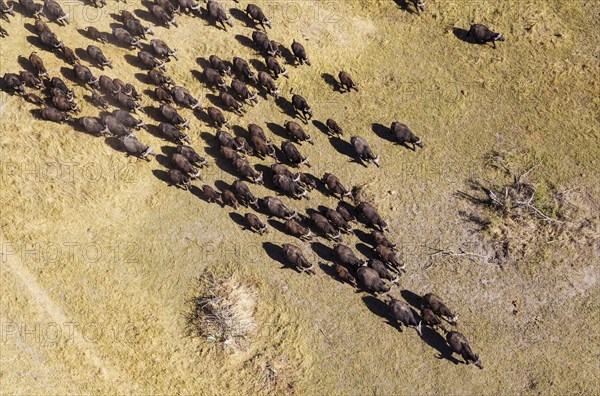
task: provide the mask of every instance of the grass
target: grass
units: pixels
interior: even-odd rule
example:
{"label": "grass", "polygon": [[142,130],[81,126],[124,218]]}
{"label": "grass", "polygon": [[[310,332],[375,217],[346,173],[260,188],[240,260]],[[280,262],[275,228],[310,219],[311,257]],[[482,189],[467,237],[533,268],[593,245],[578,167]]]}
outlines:
{"label": "grass", "polygon": [[[581,219],[598,219],[599,82],[597,2],[531,2],[430,2],[420,17],[401,10],[394,1],[257,4],[272,7],[273,28],[268,35],[289,47],[293,38],[303,42],[314,66],[290,67],[290,79],[278,81],[283,96],[289,99],[291,89],[308,98],[318,120],[336,119],[349,136],[362,135],[382,158],[382,169],[356,164],[312,124],[307,127],[316,144],[300,148],[311,157],[315,175],[333,171],[347,187],[363,186],[391,227],[390,238],[401,246],[409,271],[401,280],[401,288],[420,295],[434,290],[462,315],[460,327],[487,368],[481,371],[439,358],[439,338],[421,339],[413,332],[400,333],[386,322],[378,302],[339,283],[320,270],[316,277],[303,276],[273,260],[264,248],[291,240],[273,229],[263,238],[243,230],[231,217],[231,210],[208,204],[193,194],[169,187],[152,172],[165,169],[157,160],[147,163],[122,156],[101,139],[31,118],[32,106],[2,92],[0,223],[4,236],[50,297],[88,334],[88,344],[109,368],[122,372],[139,394],[159,393],[248,394],[264,393],[327,394],[592,394],[598,391],[599,326],[593,319],[599,308],[597,264],[599,252],[597,226],[584,228],[585,242],[546,243],[539,255],[504,268],[466,259],[439,259],[430,267],[427,246],[483,248],[460,214],[473,208],[453,195],[470,180],[487,176],[481,160],[490,150],[535,154],[520,164],[541,160],[544,166],[536,170],[542,203],[555,188],[579,188],[573,198]],[[59,345],[9,334],[0,351],[0,389],[7,394],[54,393],[123,393],[123,383],[95,369],[78,344],[67,342],[68,326],[60,323],[64,335]],[[202,339],[186,337],[185,307],[201,276],[208,272],[255,286],[257,332],[243,354],[227,354]],[[260,58],[235,37],[252,33],[240,20],[226,33],[198,18],[180,17],[180,29],[153,27],[157,36],[179,50],[180,61],[168,64],[168,73],[197,96],[211,94],[190,72],[199,69],[198,56]],[[60,58],[31,44],[25,24],[33,21],[19,15],[1,26],[11,34],[0,43],[0,74],[23,69],[17,58],[37,49],[51,71],[73,85]],[[1,322],[32,325],[51,321],[14,274],[2,266]],[[181,112],[191,119],[192,146],[211,160],[211,169],[202,173],[206,183],[235,180],[210,154],[214,131],[186,109]],[[90,41],[76,31],[90,24],[109,32],[115,5],[108,6],[98,20],[84,21],[82,7],[74,7],[72,25],[51,27],[70,48],[85,48]],[[243,118],[227,113],[233,125],[261,124],[278,145],[282,139],[267,129],[266,123],[282,124],[288,117],[272,100],[262,101]],[[467,28],[472,21],[483,22],[508,36],[495,50],[462,42],[453,34],[453,28]],[[388,126],[397,118],[423,138],[428,147],[415,153],[392,144],[373,124]],[[125,59],[132,52],[108,44],[99,45],[116,67],[103,73],[150,89],[134,75],[143,72]],[[339,94],[321,75],[336,75],[341,68],[351,73],[361,93]],[[320,205],[335,206],[337,201],[314,192],[309,201],[284,201],[300,211]],[[160,153],[167,143],[142,130],[138,136]],[[316,264],[323,260],[318,245],[302,244],[308,258]],[[80,99],[84,116],[98,112]],[[512,301],[521,300],[521,314],[513,315]],[[257,196],[273,194],[269,189],[251,187]],[[354,247],[361,241],[349,236],[343,242]],[[38,256],[23,253],[37,243]],[[144,8],[135,1],[118,7]],[[103,329],[101,337],[91,336],[95,327]],[[243,6],[223,1],[227,9]],[[75,87],[79,99],[85,90]]]}

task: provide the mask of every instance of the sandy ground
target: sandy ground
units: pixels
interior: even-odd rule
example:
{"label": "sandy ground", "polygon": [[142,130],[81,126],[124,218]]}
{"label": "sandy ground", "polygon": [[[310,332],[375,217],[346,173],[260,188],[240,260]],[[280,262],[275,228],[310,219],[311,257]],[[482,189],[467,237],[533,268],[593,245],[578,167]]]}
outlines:
{"label": "sandy ground", "polygon": [[[313,278],[282,267],[271,248],[294,240],[274,229],[264,237],[242,230],[238,222],[245,209],[236,211],[205,202],[196,188],[190,194],[163,182],[164,154],[148,163],[123,156],[103,140],[66,126],[35,120],[23,99],[0,92],[2,128],[0,135],[0,218],[2,231],[0,389],[1,394],[239,394],[278,393],[358,395],[369,394],[592,394],[600,392],[600,343],[598,269],[598,205],[600,157],[598,3],[589,1],[427,2],[427,11],[419,17],[393,1],[307,2],[258,2],[274,21],[269,36],[289,48],[293,38],[304,43],[313,67],[288,65],[291,79],[278,79],[283,98],[290,99],[292,90],[305,96],[314,109],[316,121],[334,118],[347,130],[343,140],[331,140],[311,122],[306,130],[315,137],[315,146],[302,145],[300,150],[310,156],[315,175],[333,171],[347,186],[364,184],[391,228],[390,238],[398,243],[409,270],[392,294],[400,299],[435,291],[460,313],[460,328],[486,365],[482,371],[441,356],[448,353],[442,337],[429,330],[422,339],[413,330],[400,331],[387,323],[381,301],[333,280],[324,265]],[[490,150],[517,151],[541,164],[530,177],[546,186],[577,189],[575,199],[594,230],[586,240],[540,240],[537,253],[503,267],[465,258],[431,260],[429,248],[484,251],[461,214],[474,208],[455,195],[469,180],[490,177],[481,159]],[[111,3],[102,10],[62,1],[73,22],[65,27],[48,24],[68,47],[83,49],[92,42],[80,32],[90,24],[107,33],[118,23],[112,16],[125,7],[134,12],[172,47],[179,49],[180,60],[167,65],[168,74],[209,104],[215,95],[194,76],[209,55],[261,60],[248,43],[252,30],[240,14],[246,3],[222,2],[234,17],[234,27],[224,32],[201,18],[179,17],[179,29],[155,27],[139,2]],[[206,340],[187,336],[184,317],[198,277],[207,270],[224,277],[233,274],[257,289],[257,334],[243,352],[228,354]],[[31,19],[18,14],[0,24],[10,35],[0,40],[0,74],[22,70],[27,64],[18,58],[37,50],[51,72],[74,86],[85,116],[99,114],[83,97],[87,92],[72,81],[71,69],[60,57],[37,46]],[[204,182],[218,186],[235,180],[228,167],[214,156],[215,132],[200,115],[185,109],[180,111],[191,120],[191,144],[213,164],[203,174]],[[261,124],[278,145],[283,139],[275,127],[291,117],[276,102],[263,99],[243,117],[227,113],[233,125]],[[85,62],[95,73],[118,77],[146,90],[144,73],[133,60],[135,52],[109,44],[98,44],[115,66],[103,72]],[[460,41],[453,28],[467,28],[472,21],[485,23],[508,37],[496,50]],[[394,119],[408,124],[428,145],[415,153],[389,142],[384,133]],[[382,158],[382,168],[364,167],[347,155],[351,135],[362,135]],[[312,263],[327,263],[332,243],[319,238],[312,243],[299,243]],[[330,81],[342,69],[351,72],[361,93],[341,94]],[[336,205],[336,201],[314,190],[309,201],[282,200],[298,210]],[[137,136],[161,154],[172,145],[143,130]],[[362,254],[368,253],[360,232],[343,240]],[[265,187],[252,187],[257,196],[275,195]],[[143,105],[157,107],[151,96],[145,95]],[[252,164],[271,165],[253,157]],[[145,121],[158,125],[149,113]]]}

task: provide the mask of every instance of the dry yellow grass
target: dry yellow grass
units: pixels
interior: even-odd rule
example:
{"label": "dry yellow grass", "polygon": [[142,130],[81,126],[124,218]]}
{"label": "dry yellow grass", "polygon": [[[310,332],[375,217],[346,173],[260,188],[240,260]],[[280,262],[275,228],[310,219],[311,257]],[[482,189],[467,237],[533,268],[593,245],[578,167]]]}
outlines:
{"label": "dry yellow grass", "polygon": [[[418,294],[435,291],[462,315],[460,328],[485,363],[484,371],[437,358],[439,338],[430,333],[428,344],[411,331],[400,333],[377,314],[381,308],[377,301],[337,282],[321,271],[313,278],[283,268],[265,252],[265,242],[280,245],[291,239],[273,230],[263,238],[240,229],[225,210],[163,183],[151,171],[164,168],[155,160],[149,163],[127,158],[99,139],[60,125],[35,120],[23,99],[1,93],[0,178],[0,224],[2,231],[0,389],[1,394],[241,394],[276,393],[357,395],[368,394],[597,394],[600,388],[599,346],[598,240],[583,249],[547,247],[533,260],[504,268],[467,260],[440,260],[430,266],[427,246],[480,249],[459,212],[471,210],[470,204],[453,196],[469,178],[483,178],[482,156],[491,150],[524,149],[543,163],[534,176],[550,185],[581,188],[577,198],[590,219],[598,219],[600,95],[598,2],[528,0],[516,2],[427,1],[427,10],[420,17],[402,10],[394,1],[304,2],[256,2],[274,17],[269,36],[289,47],[293,38],[303,42],[314,66],[290,67],[290,79],[278,81],[284,97],[291,98],[290,90],[304,95],[314,108],[316,120],[336,119],[349,135],[361,134],[382,157],[382,169],[354,164],[313,125],[307,127],[317,143],[300,149],[310,155],[316,176],[328,171],[337,174],[346,185],[364,185],[391,226],[391,238],[400,244],[409,272],[401,279],[402,288]],[[208,270],[219,277],[235,277],[256,286],[258,333],[243,354],[224,354],[216,345],[186,335],[185,307],[199,276]],[[157,36],[179,50],[180,61],[168,63],[168,75],[200,96],[213,95],[193,75],[199,56],[260,58],[235,36],[250,36],[252,30],[236,19],[234,28],[225,33],[200,18],[181,17],[179,29],[154,28]],[[19,14],[1,25],[10,35],[0,41],[0,74],[22,70],[18,57],[37,50],[54,76],[69,68],[56,55],[33,46],[26,26],[34,21]],[[91,24],[107,32],[118,9],[146,9],[136,0],[125,5],[112,3],[101,11],[78,4],[70,6],[72,23],[66,27],[50,26],[70,48],[84,48],[91,42],[77,31]],[[388,125],[397,118],[424,138],[427,148],[414,154],[378,136],[372,124]],[[485,23],[508,37],[496,50],[462,42],[453,34],[453,27],[467,28],[472,21]],[[100,46],[115,66],[104,73],[150,89],[134,75],[143,73],[125,59],[136,53],[107,44]],[[229,114],[233,125],[255,123],[282,123],[288,118],[272,100],[262,101],[242,118]],[[336,75],[341,68],[350,72],[360,87],[360,94],[339,94],[321,75]],[[205,134],[215,132],[185,109],[181,112],[191,119],[192,145],[201,153],[215,142]],[[208,149],[212,167],[202,174],[206,183],[235,178],[215,164]],[[310,201],[288,203],[297,208],[335,205],[335,201],[314,192]],[[169,144],[142,130],[138,136],[159,151]],[[75,87],[85,115],[98,114],[83,98],[84,89]],[[315,263],[323,261],[306,243],[306,255]],[[223,2],[227,9],[242,9],[246,3]],[[261,187],[254,190],[259,197],[271,192]],[[515,300],[520,301],[520,315],[513,314]],[[344,242],[354,246],[359,240],[347,237]],[[143,105],[154,104],[146,94]]]}

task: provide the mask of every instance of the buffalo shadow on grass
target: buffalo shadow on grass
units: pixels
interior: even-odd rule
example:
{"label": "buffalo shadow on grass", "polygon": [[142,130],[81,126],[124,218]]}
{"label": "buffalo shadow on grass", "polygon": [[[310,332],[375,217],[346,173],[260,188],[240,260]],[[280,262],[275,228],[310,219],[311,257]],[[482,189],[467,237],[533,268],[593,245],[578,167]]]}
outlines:
{"label": "buffalo shadow on grass", "polygon": [[386,324],[390,325],[392,327],[397,329],[397,326],[395,322],[389,314],[389,308],[385,302],[376,297],[371,295],[367,295],[362,297],[363,302],[371,312],[384,319]]}
{"label": "buffalo shadow on grass", "polygon": [[401,291],[401,295],[404,300],[409,304],[416,309],[420,311],[422,302],[423,302],[422,297],[415,293],[409,290],[405,289]]}
{"label": "buffalo shadow on grass", "polygon": [[254,43],[251,39],[246,36],[240,34],[236,34],[238,35],[235,35],[235,39],[241,44],[251,49],[256,50]]}
{"label": "buffalo shadow on grass", "polygon": [[243,10],[236,8],[230,8],[229,11],[230,15],[234,18],[238,20],[243,23],[245,27],[250,28],[259,28],[257,27],[261,25],[259,23],[255,23]]}
{"label": "buffalo shadow on grass", "polygon": [[229,212],[229,216],[234,223],[235,223],[245,230],[250,230],[252,233],[253,231],[248,228],[244,216],[236,212],[232,211],[233,212]]}
{"label": "buffalo shadow on grass", "polygon": [[299,273],[302,272],[292,264],[288,262],[284,254],[282,246],[276,245],[270,242],[263,243],[263,248],[269,257],[273,260],[281,264],[283,269],[291,269]]}
{"label": "buffalo shadow on grass", "polygon": [[477,44],[474,39],[470,36],[468,31],[462,28],[457,27],[453,27],[452,31],[455,36],[455,37],[464,42],[471,44]]}
{"label": "buffalo shadow on grass", "polygon": [[432,329],[427,326],[422,326],[422,335],[421,337],[424,342],[439,352],[438,359],[444,359],[448,360],[456,365],[460,364],[462,362],[452,356],[452,351],[448,345],[444,337],[436,331]]}
{"label": "buffalo shadow on grass", "polygon": [[332,74],[326,73],[322,73],[321,76],[326,83],[336,92],[342,92],[339,84],[337,80]]}
{"label": "buffalo shadow on grass", "polygon": [[[362,164],[362,162],[357,158],[355,154],[354,149],[351,143],[345,140],[338,137],[331,137],[329,140],[330,143],[337,152],[349,158],[350,162],[354,162]],[[367,166],[363,164],[363,166]]]}
{"label": "buffalo shadow on grass", "polygon": [[280,137],[284,139],[289,139],[289,135],[287,133],[286,129],[280,125],[272,122],[267,122],[266,125],[269,130],[275,135]]}
{"label": "buffalo shadow on grass", "polygon": [[328,246],[320,242],[313,242],[310,244],[311,248],[318,257],[322,260],[329,262],[333,262],[335,257],[334,256],[333,249],[332,249]]}

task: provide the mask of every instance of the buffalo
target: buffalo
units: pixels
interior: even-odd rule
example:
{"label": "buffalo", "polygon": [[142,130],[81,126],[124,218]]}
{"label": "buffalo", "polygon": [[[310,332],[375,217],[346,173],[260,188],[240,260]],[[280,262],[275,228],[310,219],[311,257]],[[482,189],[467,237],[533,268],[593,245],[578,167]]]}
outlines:
{"label": "buffalo", "polygon": [[72,120],[71,116],[64,112],[52,107],[48,107],[40,110],[40,115],[43,119],[59,123],[67,122]]}
{"label": "buffalo", "polygon": [[506,41],[502,33],[497,33],[490,30],[487,26],[480,24],[472,24],[468,32],[468,35],[475,43],[480,44],[485,44],[491,42],[495,50],[496,47],[496,41]]}
{"label": "buffalo", "polygon": [[102,124],[102,122],[96,117],[82,117],[78,119],[79,125],[85,129],[89,133],[94,134],[98,136],[106,135],[110,135],[110,132],[106,126]]}
{"label": "buffalo", "polygon": [[234,194],[234,193],[227,189],[224,189],[221,193],[221,202],[223,206],[229,205],[233,207],[236,211],[239,207],[239,203]]}
{"label": "buffalo", "polygon": [[246,13],[252,20],[257,22],[261,25],[264,30],[265,29],[265,25],[271,28],[271,20],[267,19],[267,18],[259,6],[252,4],[248,4],[246,8]]}
{"label": "buffalo", "polygon": [[241,102],[237,102],[233,96],[227,92],[221,92],[219,96],[222,105],[225,109],[230,110],[240,115],[244,115],[245,107]]}
{"label": "buffalo", "polygon": [[336,210],[342,217],[346,222],[350,222],[356,220],[354,215],[352,215],[348,209],[340,202],[337,207]]}
{"label": "buffalo", "polygon": [[215,203],[220,203],[220,195],[215,189],[208,185],[204,185],[203,184],[202,189],[203,194],[208,202],[212,203],[217,202]]}
{"label": "buffalo", "polygon": [[465,336],[459,332],[449,331],[446,335],[446,339],[452,351],[461,355],[467,365],[468,364],[473,363],[477,368],[483,369],[483,365],[478,355],[474,354]]}
{"label": "buffalo", "polygon": [[366,261],[358,259],[355,255],[351,248],[345,245],[339,244],[335,244],[333,250],[337,260],[341,264],[347,267],[357,269],[363,266],[366,262]]}
{"label": "buffalo", "polygon": [[393,250],[397,250],[396,245],[397,244],[394,244],[388,240],[384,233],[378,230],[373,230],[371,234],[371,236],[373,239],[373,245],[374,247],[381,246],[385,246]]}
{"label": "buffalo", "polygon": [[208,67],[203,70],[203,77],[207,85],[210,87],[216,86],[220,91],[226,91],[226,83],[219,72],[216,70]]}
{"label": "buffalo", "polygon": [[456,324],[458,320],[458,315],[455,315],[444,303],[442,299],[433,293],[428,293],[423,296],[423,300],[425,303],[435,314],[440,316],[446,320],[451,324]]}
{"label": "buffalo", "polygon": [[259,31],[254,31],[252,35],[252,39],[254,43],[259,50],[266,55],[275,56],[277,49],[273,47],[271,42],[268,37],[266,33]]}
{"label": "buffalo", "polygon": [[376,252],[383,262],[392,266],[398,270],[404,271],[405,267],[405,264],[400,263],[399,259],[396,257],[395,253],[392,249],[384,245],[380,245],[375,248]]}
{"label": "buffalo", "polygon": [[330,118],[326,120],[326,125],[329,133],[333,136],[341,136],[344,134],[343,129],[339,126],[337,122]]}
{"label": "buffalo", "polygon": [[349,73],[342,71],[341,70],[338,76],[340,81],[340,86],[345,89],[349,92],[353,89],[357,92],[359,92],[359,90],[357,86],[353,81]]}
{"label": "buffalo", "polygon": [[305,142],[309,142],[310,144],[314,144],[313,138],[307,134],[299,124],[293,121],[286,121],[284,124],[287,134],[296,142],[300,143]]}
{"label": "buffalo", "polygon": [[131,130],[121,123],[114,115],[110,114],[104,114],[101,118],[104,125],[109,131],[111,135],[116,136],[125,136],[132,135]]}
{"label": "buffalo", "polygon": [[154,95],[158,101],[166,104],[170,104],[173,103],[173,98],[169,92],[169,91],[162,87],[156,87],[154,91]]}
{"label": "buffalo", "polygon": [[345,233],[349,233],[353,229],[339,212],[330,208],[326,208],[323,213],[334,227],[340,230]]}
{"label": "buffalo", "polygon": [[134,156],[150,161],[149,155],[155,155],[153,151],[152,147],[147,146],[139,141],[135,136],[127,135],[125,136],[121,136],[120,139],[123,147],[128,155]]}
{"label": "buffalo", "polygon": [[88,45],[87,49],[86,50],[91,59],[92,59],[98,63],[103,69],[105,65],[111,68],[112,68],[112,63],[106,58],[101,49],[96,46],[92,45]]}
{"label": "buffalo", "polygon": [[301,65],[305,63],[309,66],[311,66],[311,63],[309,58],[307,57],[306,52],[304,46],[300,43],[293,40],[291,47],[296,61],[298,61]]}
{"label": "buffalo", "polygon": [[149,69],[153,69],[155,68],[164,71],[166,70],[165,63],[164,61],[161,61],[148,52],[144,51],[139,51],[137,55],[138,59],[145,68]]}
{"label": "buffalo", "polygon": [[383,281],[380,277],[377,271],[369,267],[361,266],[356,272],[356,277],[361,287],[366,290],[375,293],[387,293],[390,291],[390,287],[385,285]]}
{"label": "buffalo", "polygon": [[37,54],[36,52],[32,52],[29,57],[29,61],[31,65],[31,66],[36,72],[39,77],[43,77],[48,75],[48,73],[43,61]]}
{"label": "buffalo", "polygon": [[273,79],[267,72],[263,71],[262,71],[258,73],[258,78],[260,86],[264,88],[268,94],[272,95],[275,99],[279,99],[279,90],[275,84],[274,80]]}
{"label": "buffalo", "polygon": [[75,65],[80,63],[79,59],[71,48],[63,45],[61,42],[62,49],[61,47],[64,56],[67,62],[72,65]]}
{"label": "buffalo", "polygon": [[298,218],[297,211],[288,209],[279,199],[270,196],[266,196],[266,197],[259,199],[259,205],[268,215],[283,219],[287,219]]}
{"label": "buffalo", "polygon": [[25,81],[23,81],[19,75],[12,73],[6,73],[3,77],[4,84],[8,87],[10,91],[20,94],[24,93],[25,89]]}
{"label": "buffalo", "polygon": [[128,112],[120,109],[116,109],[111,113],[124,125],[129,128],[134,128],[138,130],[141,128],[147,129],[147,127],[143,120],[137,119]]}
{"label": "buffalo", "polygon": [[426,325],[437,331],[438,327],[447,332],[447,329],[443,326],[442,321],[430,308],[423,306],[421,312],[422,322]]}
{"label": "buffalo", "polygon": [[170,169],[168,173],[169,173],[169,177],[171,184],[181,188],[185,190],[189,190],[190,180],[190,178],[185,174],[177,169]]}
{"label": "buffalo", "polygon": [[327,218],[322,215],[318,213],[314,213],[310,215],[311,224],[315,225],[313,226],[326,237],[333,240],[338,240],[342,237],[340,231],[335,229],[327,219]]}
{"label": "buffalo", "polygon": [[165,139],[178,144],[186,143],[190,143],[189,137],[185,134],[178,128],[172,124],[163,122],[159,124],[159,129],[161,132],[161,134]]}
{"label": "buffalo", "polygon": [[394,136],[397,142],[402,145],[412,144],[412,150],[415,151],[417,146],[424,149],[424,144],[420,138],[418,137],[404,124],[396,121],[397,122],[393,122],[390,128],[391,132]]}
{"label": "buffalo", "polygon": [[391,316],[397,323],[400,331],[402,331],[402,325],[413,328],[417,331],[419,335],[422,335],[421,322],[417,320],[415,314],[411,308],[406,304],[392,297],[388,304],[390,311]]}
{"label": "buffalo", "polygon": [[88,85],[93,88],[98,89],[100,88],[99,83],[98,84],[99,79],[94,77],[90,70],[87,66],[77,64],[74,68],[74,72],[77,79]]}
{"label": "buffalo", "polygon": [[171,158],[171,162],[174,167],[179,170],[193,179],[201,179],[199,170],[194,167],[184,155],[178,153],[174,153]]}
{"label": "buffalo", "polygon": [[222,75],[226,75],[231,76],[232,72],[231,71],[231,67],[228,65],[216,55],[210,55],[209,60],[210,63],[213,69],[217,70]]}
{"label": "buffalo", "polygon": [[148,78],[151,83],[157,86],[165,86],[174,84],[173,80],[159,71],[153,69],[148,72]]}
{"label": "buffalo", "polygon": [[351,139],[351,143],[353,147],[355,152],[359,159],[368,163],[373,162],[378,168],[380,165],[380,157],[374,154],[365,139],[361,137],[357,136],[353,136]]}
{"label": "buffalo", "polygon": [[337,274],[339,278],[350,285],[355,287],[356,285],[356,280],[355,278],[345,266],[335,263],[333,267]]}
{"label": "buffalo", "polygon": [[368,267],[374,269],[382,279],[385,279],[390,281],[394,283],[398,281],[398,276],[389,272],[386,266],[382,261],[375,259],[370,259],[368,263],[367,262]]}
{"label": "buffalo", "polygon": [[174,125],[190,129],[189,128],[189,120],[183,118],[174,108],[167,104],[162,104],[159,109],[162,116],[169,122]]}
{"label": "buffalo", "polygon": [[88,26],[86,29],[88,36],[92,39],[98,41],[102,43],[107,43],[108,41],[108,37],[106,33],[101,32],[96,28],[92,26]]}
{"label": "buffalo", "polygon": [[275,57],[269,55],[266,59],[266,64],[268,69],[272,72],[276,79],[277,78],[281,75],[287,78],[289,78],[287,69],[286,68],[281,66]]}
{"label": "buffalo", "polygon": [[120,43],[130,48],[137,47],[141,50],[143,48],[139,40],[135,38],[126,30],[122,28],[118,27],[113,29],[112,33],[116,40]]}
{"label": "buffalo", "polygon": [[37,95],[32,93],[27,93],[29,94],[25,94],[23,97],[27,102],[40,106],[44,105],[46,103],[44,99],[43,99]]}
{"label": "buffalo", "polygon": [[343,200],[344,198],[348,197],[352,200],[352,193],[345,188],[341,183],[337,176],[330,173],[325,173],[322,178],[322,181],[325,185],[329,193],[334,196],[339,196],[339,198]]}
{"label": "buffalo", "polygon": [[247,61],[243,59],[238,57],[233,57],[233,64],[234,70],[238,76],[240,76],[250,82],[255,84],[259,82],[259,81],[255,73],[250,70],[250,66],[248,65]]}
{"label": "buffalo", "polygon": [[209,0],[206,4],[207,10],[210,17],[215,20],[215,26],[217,22],[221,24],[225,30],[227,29],[225,25],[226,24],[233,28],[233,24],[231,20],[231,17],[226,14],[224,9],[221,4],[214,0]]}
{"label": "buffalo", "polygon": [[41,4],[35,3],[31,0],[19,0],[19,3],[27,15],[31,16],[35,18],[39,18],[43,13],[43,7],[45,7]]}
{"label": "buffalo", "polygon": [[303,164],[310,168],[312,166],[309,161],[309,157],[303,157],[302,155],[291,141],[283,141],[281,147],[281,149],[290,163],[294,166],[298,166]]}
{"label": "buffalo", "polygon": [[312,239],[312,231],[308,228],[301,226],[296,220],[292,219],[287,219],[284,224],[285,231],[289,234],[302,240],[307,241]]}
{"label": "buffalo", "polygon": [[289,196],[298,199],[303,197],[307,197],[307,191],[291,178],[289,176],[276,174],[273,178],[273,183],[280,191]]}
{"label": "buffalo", "polygon": [[65,14],[60,5],[56,1],[52,0],[44,0],[44,7],[48,14],[45,16],[49,15],[56,19],[57,22],[67,24],[69,23],[68,14]]}
{"label": "buffalo", "polygon": [[62,42],[58,40],[57,36],[53,33],[49,31],[44,31],[39,34],[39,37],[41,42],[52,50],[63,47],[63,43]]}
{"label": "buffalo", "polygon": [[186,106],[192,109],[198,108],[202,110],[200,99],[195,99],[185,87],[178,86],[174,86],[171,90],[171,95],[174,101],[175,102],[182,106]]}
{"label": "buffalo", "polygon": [[154,39],[149,42],[154,52],[158,57],[163,58],[173,57],[176,60],[178,60],[177,51],[170,48],[163,40],[158,39]]}
{"label": "buffalo", "polygon": [[315,274],[314,265],[309,264],[303,254],[301,250],[298,246],[291,244],[283,244],[282,247],[283,252],[287,260],[291,263],[296,266],[296,268],[302,272],[306,272],[310,274]]}
{"label": "buffalo", "polygon": [[262,235],[267,232],[267,225],[263,222],[262,222],[258,216],[252,213],[247,213],[243,216],[247,224],[248,229],[249,229]]}
{"label": "buffalo", "polygon": [[218,128],[222,128],[224,126],[230,129],[231,128],[229,122],[224,116],[222,112],[218,108],[212,107],[208,107],[207,110],[208,115],[211,121],[214,125],[214,126]]}
{"label": "buffalo", "polygon": [[58,109],[58,110],[66,112],[70,111],[77,112],[81,111],[76,103],[70,101],[64,96],[56,96],[52,97],[52,104]]}
{"label": "buffalo", "polygon": [[248,100],[253,105],[258,102],[257,93],[251,93],[246,84],[240,80],[234,79],[231,82],[231,88],[234,93],[238,96],[238,98],[244,101]]}
{"label": "buffalo", "polygon": [[134,17],[124,19],[124,24],[125,28],[132,36],[139,37],[146,39],[146,34],[152,35],[155,33],[149,27],[143,26],[140,20]]}
{"label": "buffalo", "polygon": [[91,99],[92,103],[99,107],[103,109],[108,109],[109,105],[108,101],[100,94],[96,92],[92,92]]}
{"label": "buffalo", "polygon": [[200,167],[198,168],[208,167],[209,165],[206,159],[202,157],[190,146],[179,144],[176,149],[177,153],[184,155],[188,160],[191,163],[195,166]]}
{"label": "buffalo", "polygon": [[238,179],[233,182],[232,186],[233,190],[240,199],[241,203],[245,206],[252,206],[258,209],[258,200],[252,193],[248,186],[242,181]]}
{"label": "buffalo", "polygon": [[364,218],[368,226],[374,227],[378,227],[382,231],[388,231],[388,225],[381,217],[373,206],[367,202],[361,202],[356,208],[357,212]]}
{"label": "buffalo", "polygon": [[168,13],[165,9],[158,5],[153,5],[150,10],[153,15],[158,22],[158,23],[163,25],[169,28],[172,24],[172,26],[179,27],[176,21],[174,15]]}
{"label": "buffalo", "polygon": [[308,120],[312,118],[313,114],[312,110],[305,99],[301,95],[294,94],[292,97],[292,103],[294,110],[295,114],[301,114],[304,119],[305,123],[308,123]]}

